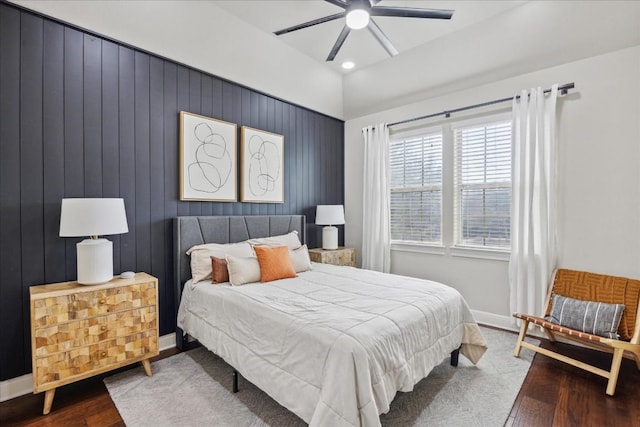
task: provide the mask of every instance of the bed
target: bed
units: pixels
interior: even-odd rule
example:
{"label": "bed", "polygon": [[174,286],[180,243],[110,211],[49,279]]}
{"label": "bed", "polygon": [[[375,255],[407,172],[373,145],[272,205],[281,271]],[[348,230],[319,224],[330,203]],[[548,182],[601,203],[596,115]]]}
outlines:
{"label": "bed", "polygon": [[175,219],[175,263],[178,311],[177,345],[182,348],[188,335],[221,357],[244,377],[312,426],[380,426],[379,414],[388,412],[390,403],[398,391],[407,392],[456,349],[475,364],[486,350],[486,343],[462,296],[452,288],[438,283],[348,267],[314,264],[312,270],[299,273],[298,277],[234,287],[227,283],[212,285],[210,281],[192,282],[187,249],[205,243],[234,243],[252,238],[281,235],[295,231],[304,243],[306,225],[304,216],[284,215],[280,216],[214,217],[179,217]]}

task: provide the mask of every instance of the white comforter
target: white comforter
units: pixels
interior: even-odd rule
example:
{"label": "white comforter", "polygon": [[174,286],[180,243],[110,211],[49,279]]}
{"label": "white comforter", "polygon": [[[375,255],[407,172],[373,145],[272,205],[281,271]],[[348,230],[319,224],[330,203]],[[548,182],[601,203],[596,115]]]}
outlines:
{"label": "white comforter", "polygon": [[298,278],[233,287],[202,282],[185,286],[178,315],[178,326],[237,369],[242,375],[312,426],[380,426],[379,413],[386,413],[397,391],[408,391],[462,343],[461,353],[475,364],[486,350],[485,341],[462,296],[453,288],[434,282],[347,267],[313,264],[313,270],[299,274]]}

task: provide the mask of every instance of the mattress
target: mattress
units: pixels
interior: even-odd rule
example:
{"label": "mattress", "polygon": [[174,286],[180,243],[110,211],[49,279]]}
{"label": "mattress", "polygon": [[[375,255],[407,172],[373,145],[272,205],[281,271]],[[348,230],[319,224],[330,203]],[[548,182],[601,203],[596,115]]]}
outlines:
{"label": "mattress", "polygon": [[237,369],[243,376],[312,426],[380,426],[379,414],[386,413],[397,391],[408,391],[461,345],[461,353],[475,364],[486,350],[486,343],[465,301],[454,288],[435,282],[353,268],[314,263],[312,271],[300,273],[296,278],[236,286],[206,282],[187,283],[184,288],[178,314],[178,326]]}

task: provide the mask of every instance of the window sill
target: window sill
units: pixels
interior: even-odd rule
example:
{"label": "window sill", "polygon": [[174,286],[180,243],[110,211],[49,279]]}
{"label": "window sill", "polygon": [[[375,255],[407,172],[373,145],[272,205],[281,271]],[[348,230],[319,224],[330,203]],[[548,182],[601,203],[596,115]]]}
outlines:
{"label": "window sill", "polygon": [[426,244],[415,242],[393,242],[391,245],[391,250],[401,252],[424,253],[434,255],[448,255],[456,257],[463,257],[479,259],[484,259],[502,261],[508,262],[510,258],[510,252],[492,249],[471,247],[447,247],[440,245],[430,244]]}
{"label": "window sill", "polygon": [[430,244],[426,244],[414,242],[392,242],[391,245],[391,250],[394,251],[407,252],[422,253],[438,255],[446,255],[446,248],[441,245]]}
{"label": "window sill", "polygon": [[500,261],[504,261],[508,262],[510,259],[510,251],[505,251],[492,249],[471,247],[452,247],[448,249],[451,256],[473,258],[495,260]]}

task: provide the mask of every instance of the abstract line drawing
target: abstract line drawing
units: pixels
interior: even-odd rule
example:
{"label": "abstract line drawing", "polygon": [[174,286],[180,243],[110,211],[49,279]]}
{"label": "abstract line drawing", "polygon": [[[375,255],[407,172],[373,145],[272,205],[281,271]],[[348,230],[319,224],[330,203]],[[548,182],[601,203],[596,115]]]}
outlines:
{"label": "abstract line drawing", "polygon": [[183,111],[180,115],[180,200],[222,201],[237,201],[236,164],[236,136],[237,128],[235,124]]}
{"label": "abstract line drawing", "polygon": [[283,188],[283,176],[284,136],[244,126],[241,129],[242,140],[241,145],[241,174],[242,178],[241,189],[241,201],[264,203],[284,203]]}

